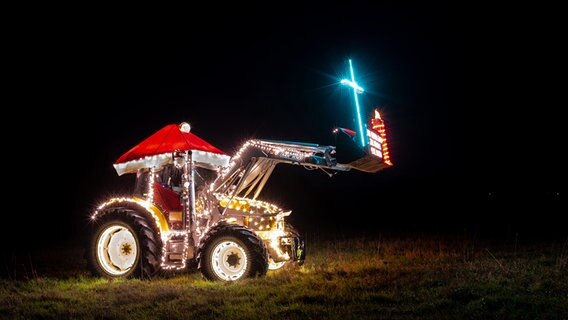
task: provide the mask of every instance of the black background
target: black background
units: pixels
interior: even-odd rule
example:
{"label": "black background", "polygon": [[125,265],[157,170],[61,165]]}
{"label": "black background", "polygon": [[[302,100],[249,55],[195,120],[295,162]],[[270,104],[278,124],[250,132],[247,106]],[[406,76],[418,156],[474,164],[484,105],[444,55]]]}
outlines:
{"label": "black background", "polygon": [[333,144],[332,128],[338,126],[354,128],[352,93],[337,82],[348,73],[347,59],[353,59],[359,84],[367,90],[360,100],[367,113],[379,106],[386,121],[394,167],[376,174],[341,173],[330,179],[322,172],[308,172],[300,168],[280,166],[271,179],[263,197],[293,210],[291,220],[299,229],[315,235],[442,234],[474,233],[487,238],[509,239],[519,233],[523,239],[566,238],[566,230],[559,221],[567,213],[560,153],[565,145],[561,140],[559,111],[543,94],[529,97],[544,80],[537,71],[550,68],[550,61],[526,53],[536,47],[547,49],[547,40],[504,22],[499,14],[482,18],[466,8],[451,8],[444,5],[346,4],[293,7],[233,7],[174,10],[165,13],[141,14],[101,9],[79,10],[73,14],[46,14],[31,23],[14,24],[9,91],[16,94],[5,117],[6,150],[11,156],[5,169],[11,180],[7,202],[15,207],[4,212],[10,230],[27,230],[25,237],[5,236],[14,246],[73,245],[86,235],[89,212],[108,196],[130,192],[134,177],[117,176],[111,164],[127,150],[167,124],[189,121],[194,133],[230,154],[251,137]]}

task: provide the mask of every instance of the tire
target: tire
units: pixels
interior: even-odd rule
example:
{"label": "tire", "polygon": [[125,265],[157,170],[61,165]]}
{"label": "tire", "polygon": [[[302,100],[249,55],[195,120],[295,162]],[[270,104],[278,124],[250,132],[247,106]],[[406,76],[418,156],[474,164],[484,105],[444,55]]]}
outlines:
{"label": "tire", "polygon": [[212,229],[203,241],[197,257],[198,267],[205,279],[216,281],[235,281],[247,278],[262,276],[266,274],[268,266],[268,255],[263,242],[255,233],[244,227],[233,225],[221,224]]}
{"label": "tire", "polygon": [[87,257],[89,268],[94,275],[109,278],[126,278],[130,277],[143,278],[152,278],[161,270],[161,252],[162,245],[155,222],[144,215],[130,209],[123,209],[108,212],[95,221],[95,227],[87,250]]}

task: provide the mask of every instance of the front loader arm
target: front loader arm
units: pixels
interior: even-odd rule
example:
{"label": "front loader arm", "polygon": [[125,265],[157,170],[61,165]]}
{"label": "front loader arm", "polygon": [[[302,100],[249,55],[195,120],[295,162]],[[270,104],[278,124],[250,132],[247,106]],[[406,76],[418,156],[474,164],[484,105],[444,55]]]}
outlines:
{"label": "front loader arm", "polygon": [[[375,117],[371,119],[366,134],[368,145],[363,148],[357,147],[351,157],[343,159],[345,163],[337,160],[337,148],[333,146],[299,142],[254,139],[246,142],[232,158],[230,164],[222,170],[220,175],[211,186],[215,193],[220,193],[232,197],[236,196],[257,198],[273,171],[275,166],[280,163],[296,165],[300,165],[308,169],[318,169],[340,171],[348,171],[352,169],[373,173],[388,167],[392,166],[387,145],[386,134],[383,121],[375,110]],[[352,140],[348,142],[352,148],[358,146]]]}
{"label": "front loader arm", "polygon": [[340,164],[339,165],[333,155],[335,152],[335,147],[331,146],[324,146],[313,144],[266,140],[251,140],[246,143],[243,146],[215,182],[213,186],[216,192],[234,196],[239,196],[257,198],[273,171],[276,165],[282,163],[296,165],[300,165],[310,169],[314,169],[319,168],[332,170],[347,171],[351,168]]}

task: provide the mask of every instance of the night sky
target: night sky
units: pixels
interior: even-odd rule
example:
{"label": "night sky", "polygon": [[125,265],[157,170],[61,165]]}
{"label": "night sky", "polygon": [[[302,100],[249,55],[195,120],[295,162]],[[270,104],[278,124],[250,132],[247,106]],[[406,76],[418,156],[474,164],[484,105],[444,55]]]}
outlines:
{"label": "night sky", "polygon": [[[249,137],[333,144],[332,129],[336,126],[354,128],[352,92],[338,83],[348,72],[347,59],[353,59],[359,84],[367,90],[360,100],[368,115],[377,106],[385,117],[394,167],[372,175],[358,172],[339,173],[331,179],[321,171],[310,172],[298,167],[278,166],[263,197],[293,210],[291,220],[300,230],[325,235],[338,231],[342,234],[475,234],[506,239],[519,232],[524,238],[565,237],[567,232],[555,219],[566,212],[565,181],[561,178],[558,121],[550,112],[533,117],[514,110],[513,101],[499,93],[508,60],[495,38],[480,47],[481,35],[473,33],[461,11],[434,5],[405,6],[394,4],[356,7],[345,4],[298,8],[268,7],[240,8],[247,14],[221,14],[216,10],[188,12],[184,18],[98,14],[50,19],[34,28],[22,42],[15,82],[23,84],[21,116],[13,120],[35,130],[35,139],[15,143],[22,148],[24,169],[14,188],[25,188],[24,206],[9,216],[46,244],[79,241],[87,229],[87,217],[92,208],[111,195],[129,192],[133,186],[133,176],[117,176],[111,164],[127,150],[167,124],[186,121],[192,124],[192,132],[231,155]],[[520,211],[534,211],[533,218],[520,218]],[[207,23],[196,22],[195,17],[204,17]],[[47,226],[57,220],[58,226]]]}

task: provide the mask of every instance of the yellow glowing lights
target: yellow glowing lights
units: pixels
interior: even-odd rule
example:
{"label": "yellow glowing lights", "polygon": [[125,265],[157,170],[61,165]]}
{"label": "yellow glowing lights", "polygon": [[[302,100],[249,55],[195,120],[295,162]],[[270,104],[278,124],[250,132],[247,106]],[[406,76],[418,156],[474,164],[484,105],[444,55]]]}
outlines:
{"label": "yellow glowing lights", "polygon": [[278,257],[278,258],[286,260],[290,260],[290,255],[286,252],[282,252],[281,248],[280,247],[280,238],[284,236],[285,236],[285,232],[281,230],[271,231],[269,237],[270,241],[268,243],[269,245],[274,251]]}
{"label": "yellow glowing lights", "polygon": [[[282,209],[275,205],[267,202],[245,198],[235,196],[231,198],[221,194],[216,194],[217,199],[219,199],[219,205],[227,208],[249,213],[251,214],[255,212],[255,209],[263,211],[259,213],[272,214],[277,214],[282,212]],[[263,221],[264,217],[260,219]]]}
{"label": "yellow glowing lights", "polygon": [[373,130],[367,130],[368,135],[370,144],[370,150],[372,154],[378,157],[383,158],[384,163],[388,165],[392,165],[388,148],[386,133],[384,122],[381,117],[377,109],[375,109],[375,117],[371,121],[371,126]]}
{"label": "yellow glowing lights", "polygon": [[145,209],[155,220],[156,224],[160,230],[163,240],[169,230],[169,226],[167,221],[159,209],[148,201],[135,197],[132,198],[123,197],[119,198],[111,198],[106,202],[101,204],[92,215],[90,219],[95,220],[103,209],[110,205],[117,204],[123,202],[129,203],[133,203],[138,205]]}

